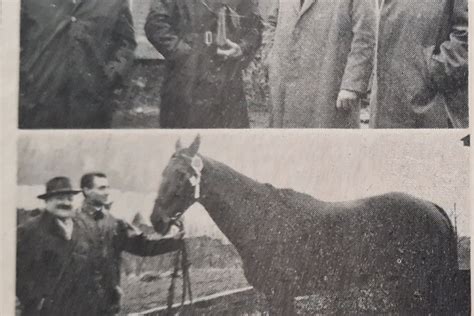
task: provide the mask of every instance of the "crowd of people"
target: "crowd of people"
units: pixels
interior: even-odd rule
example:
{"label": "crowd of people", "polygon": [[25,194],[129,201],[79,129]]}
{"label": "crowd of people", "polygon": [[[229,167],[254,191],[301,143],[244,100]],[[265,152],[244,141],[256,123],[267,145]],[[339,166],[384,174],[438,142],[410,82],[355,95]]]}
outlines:
{"label": "crowd of people", "polygon": [[[273,7],[265,23],[256,0],[202,0],[191,3],[185,0],[153,0],[144,28],[148,40],[165,58],[165,79],[161,88],[160,127],[166,128],[249,128],[249,117],[241,73],[253,59],[261,44],[265,24],[271,34],[268,59],[271,111],[270,128],[359,128],[361,98],[370,99],[370,126],[374,128],[464,128],[468,126],[467,82],[468,78],[468,21],[467,0],[410,1],[406,0],[354,0],[318,1],[310,0],[272,1]],[[19,128],[110,128],[116,94],[127,84],[136,46],[134,29],[128,0],[101,1],[95,0],[71,0],[58,2],[51,0],[22,0]]]}
{"label": "crowd of people", "polygon": [[[179,229],[169,237],[161,238],[147,236],[134,226],[112,215],[109,183],[106,175],[102,173],[88,173],[83,176],[80,182],[80,189],[74,189],[68,177],[55,177],[47,182],[45,193],[37,196],[44,201],[44,208],[26,220],[17,227],[17,248],[16,295],[20,304],[21,316],[38,315],[89,315],[94,316],[115,315],[119,312],[122,293],[120,286],[121,253],[125,251],[138,256],[153,256],[178,250],[182,245],[183,231]],[[84,195],[83,203],[79,209],[74,208],[74,196],[80,193]]]}

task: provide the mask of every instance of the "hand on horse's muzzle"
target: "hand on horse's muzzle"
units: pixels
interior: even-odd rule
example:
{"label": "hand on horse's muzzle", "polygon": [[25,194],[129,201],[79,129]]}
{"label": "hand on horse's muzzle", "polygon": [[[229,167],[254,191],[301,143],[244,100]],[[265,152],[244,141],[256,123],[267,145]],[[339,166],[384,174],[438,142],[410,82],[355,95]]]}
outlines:
{"label": "hand on horse's muzzle", "polygon": [[155,231],[158,233],[162,235],[166,235],[170,229],[171,225],[171,221],[168,219],[169,220],[164,220],[161,218],[155,219],[157,218],[151,218],[151,222]]}
{"label": "hand on horse's muzzle", "polygon": [[180,240],[184,239],[185,233],[183,229],[178,229],[180,230],[176,233],[172,235],[172,238],[176,240]]}

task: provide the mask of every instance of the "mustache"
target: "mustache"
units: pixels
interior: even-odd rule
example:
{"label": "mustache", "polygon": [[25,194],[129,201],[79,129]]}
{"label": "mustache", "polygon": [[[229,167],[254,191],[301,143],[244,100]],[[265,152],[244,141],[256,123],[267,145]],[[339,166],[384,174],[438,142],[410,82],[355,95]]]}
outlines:
{"label": "mustache", "polygon": [[72,210],[72,206],[70,205],[61,204],[57,206],[58,209],[65,210]]}

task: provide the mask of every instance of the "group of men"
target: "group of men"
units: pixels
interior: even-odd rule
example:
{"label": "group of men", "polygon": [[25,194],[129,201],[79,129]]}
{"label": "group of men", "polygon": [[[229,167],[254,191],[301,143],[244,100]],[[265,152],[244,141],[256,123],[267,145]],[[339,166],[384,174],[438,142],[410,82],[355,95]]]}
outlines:
{"label": "group of men", "polygon": [[[37,197],[45,202],[45,208],[17,227],[17,251],[16,294],[21,306],[21,315],[97,315],[114,315],[119,312],[122,293],[120,281],[121,252],[125,251],[138,256],[153,256],[181,249],[184,232],[180,230],[170,238],[152,238],[145,235],[132,225],[111,215],[110,188],[106,175],[101,173],[88,173],[82,177],[80,190],[74,189],[68,177],[55,177],[47,182],[45,193]],[[74,195],[83,192],[84,200],[80,209],[74,209]]]}
{"label": "group of men", "polygon": [[[468,126],[467,82],[468,72],[468,23],[467,0],[273,0],[273,9],[269,17],[271,51],[268,58],[271,105],[271,128],[359,128],[361,101],[364,97],[370,99],[370,126],[376,128],[463,128]],[[136,43],[128,0],[101,1],[97,0],[22,0],[21,39],[20,128],[108,128],[111,124],[115,92],[124,86],[133,58]],[[153,0],[145,25],[145,33],[149,41],[165,58],[165,78],[161,89],[160,126],[164,128],[241,128],[250,127],[241,71],[252,61],[262,41],[263,24],[257,0],[203,0],[192,2],[185,0]]]}
{"label": "group of men", "polygon": [[374,128],[445,128],[449,126],[463,128],[468,126],[467,80],[468,76],[468,13],[466,0],[425,0],[421,1],[401,0],[299,0],[285,1],[277,1],[269,20],[274,39],[269,59],[270,81],[272,104],[272,123],[273,127],[342,128],[359,128],[360,99],[366,97],[370,99],[370,126]]}

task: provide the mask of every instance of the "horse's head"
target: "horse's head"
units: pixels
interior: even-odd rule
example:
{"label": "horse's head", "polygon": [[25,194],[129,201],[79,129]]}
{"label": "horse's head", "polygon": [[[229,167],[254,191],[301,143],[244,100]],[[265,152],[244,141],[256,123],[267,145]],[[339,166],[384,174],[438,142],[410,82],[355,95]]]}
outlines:
{"label": "horse's head", "polygon": [[176,144],[176,149],[169,162],[162,174],[162,179],[153,211],[150,218],[154,228],[159,234],[166,234],[169,230],[174,218],[178,217],[199,198],[199,192],[201,175],[201,171],[203,167],[202,159],[197,155],[200,143],[200,138],[198,134],[193,142],[187,149],[182,147],[179,139]]}

